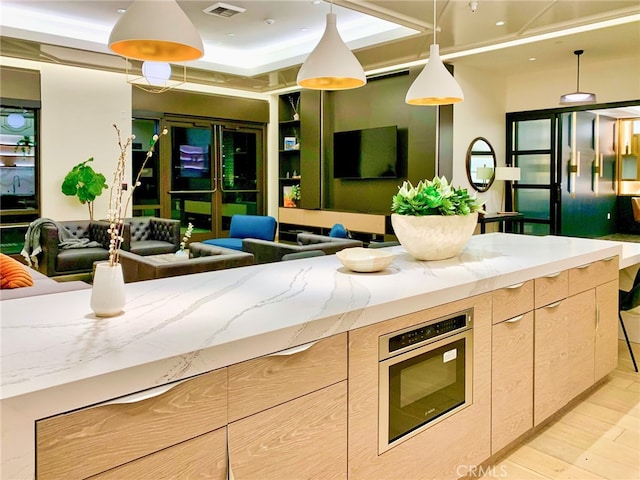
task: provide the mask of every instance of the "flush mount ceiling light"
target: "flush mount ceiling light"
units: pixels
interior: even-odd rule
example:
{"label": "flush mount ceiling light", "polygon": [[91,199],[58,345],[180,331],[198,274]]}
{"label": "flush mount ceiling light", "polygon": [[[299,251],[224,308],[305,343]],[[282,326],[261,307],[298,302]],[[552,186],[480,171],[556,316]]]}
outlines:
{"label": "flush mount ceiling light", "polygon": [[108,43],[109,48],[114,52],[122,56],[138,60],[147,60],[165,62],[177,62],[195,60],[201,58],[204,54],[204,47],[199,34],[187,16],[174,0],[155,1],[141,0],[136,0],[118,21],[111,32]]}
{"label": "flush mount ceiling light", "polygon": [[127,82],[132,85],[142,90],[152,93],[161,93],[186,83],[186,66],[182,65],[182,78],[179,80],[171,80],[172,69],[169,63],[163,62],[145,61],[141,66],[142,76],[131,76],[129,69],[129,63],[127,60],[126,67]]}
{"label": "flush mount ceiling light", "polygon": [[577,57],[577,83],[575,92],[565,94],[561,96],[560,100],[560,104],[570,104],[593,103],[597,102],[595,93],[581,92],[579,87],[580,75],[580,57],[584,52],[584,50],[576,50],[573,52]]}
{"label": "flush mount ceiling light", "polygon": [[436,42],[436,1],[434,0],[433,7],[433,43],[430,47],[430,56],[428,62],[422,71],[414,81],[407,93],[405,100],[407,104],[414,105],[441,105],[457,103],[463,101],[464,97],[462,90],[454,78],[444,65],[439,54],[439,46]]}
{"label": "flush mount ceiling light", "polygon": [[336,16],[332,11],[332,3],[331,10],[327,15],[325,32],[317,45],[300,68],[297,78],[297,84],[301,87],[318,90],[343,90],[357,88],[366,84],[366,77],[363,69],[355,56],[342,40],[336,26]]}

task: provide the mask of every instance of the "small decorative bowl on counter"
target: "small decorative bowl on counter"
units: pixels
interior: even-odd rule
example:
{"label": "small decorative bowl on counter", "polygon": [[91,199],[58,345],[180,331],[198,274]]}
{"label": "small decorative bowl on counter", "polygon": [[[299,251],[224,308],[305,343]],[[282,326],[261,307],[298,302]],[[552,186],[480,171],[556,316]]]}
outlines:
{"label": "small decorative bowl on counter", "polygon": [[336,253],[337,257],[347,269],[356,272],[367,273],[381,271],[390,265],[396,254],[378,249],[371,249],[360,247],[355,247],[342,250]]}

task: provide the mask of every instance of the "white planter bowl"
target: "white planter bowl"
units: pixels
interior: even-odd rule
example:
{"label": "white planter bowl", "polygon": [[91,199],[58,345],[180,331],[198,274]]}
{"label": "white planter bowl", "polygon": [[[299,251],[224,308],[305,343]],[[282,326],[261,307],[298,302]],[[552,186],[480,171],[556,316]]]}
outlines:
{"label": "white planter bowl", "polygon": [[442,216],[438,215],[420,216],[413,216],[392,214],[391,219],[394,232],[401,244],[411,256],[419,260],[438,260],[450,258],[459,254],[473,234],[477,223],[478,212],[463,216]]}

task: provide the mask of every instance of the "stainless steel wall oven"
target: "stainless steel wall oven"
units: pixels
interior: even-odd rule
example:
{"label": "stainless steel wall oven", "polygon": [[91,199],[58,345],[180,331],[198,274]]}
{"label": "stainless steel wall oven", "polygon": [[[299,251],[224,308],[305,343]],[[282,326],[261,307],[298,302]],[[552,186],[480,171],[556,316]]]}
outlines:
{"label": "stainless steel wall oven", "polygon": [[379,454],[434,423],[450,416],[472,403],[473,310],[469,309],[455,314],[429,321],[419,325],[387,334],[379,338]]}

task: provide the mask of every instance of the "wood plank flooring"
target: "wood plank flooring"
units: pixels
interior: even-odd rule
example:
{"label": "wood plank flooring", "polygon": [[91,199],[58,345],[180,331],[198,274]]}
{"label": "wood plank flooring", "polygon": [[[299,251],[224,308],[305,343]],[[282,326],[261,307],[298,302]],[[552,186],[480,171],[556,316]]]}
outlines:
{"label": "wood plank flooring", "polygon": [[[640,480],[640,374],[634,372],[627,347],[623,341],[619,341],[619,365],[600,387],[554,422],[546,427],[498,462],[485,468],[483,476],[477,475],[483,479],[535,480],[544,479],[601,480]],[[640,344],[632,344],[636,360],[640,360]]]}

